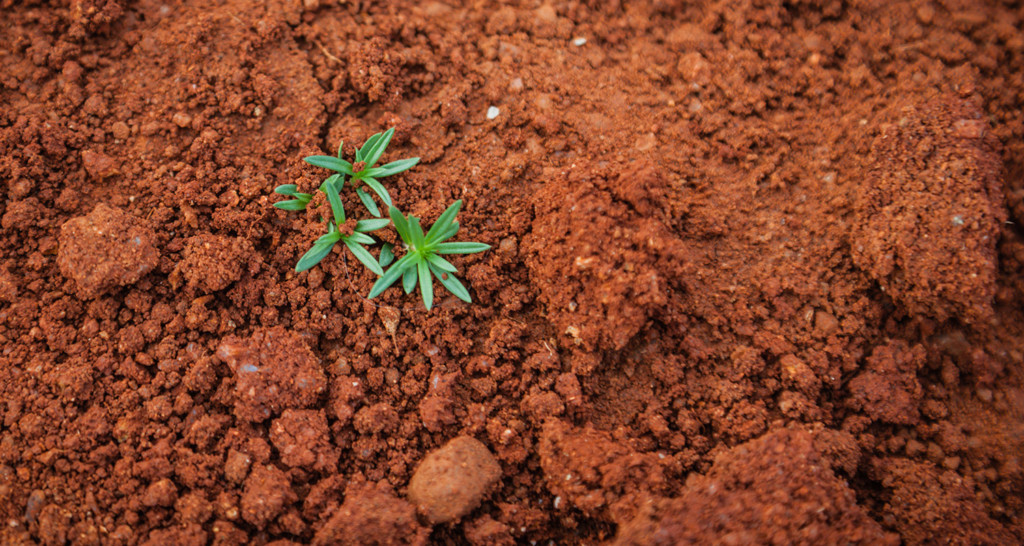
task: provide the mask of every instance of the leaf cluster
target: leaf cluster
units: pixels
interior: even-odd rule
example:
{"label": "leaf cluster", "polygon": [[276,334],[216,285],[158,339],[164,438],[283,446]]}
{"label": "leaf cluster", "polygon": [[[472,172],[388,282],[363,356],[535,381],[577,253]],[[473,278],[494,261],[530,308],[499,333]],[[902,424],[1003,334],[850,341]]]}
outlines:
{"label": "leaf cluster", "polygon": [[[395,133],[392,129],[373,135],[356,151],[354,164],[343,160],[341,144],[336,157],[319,155],[303,158],[308,164],[336,171],[322,182],[318,190],[325,194],[332,213],[326,220],[326,231],[300,259],[296,265],[296,272],[304,271],[314,266],[327,256],[338,242],[342,242],[362,264],[380,277],[372,287],[369,298],[374,298],[401,278],[406,294],[411,293],[418,284],[425,307],[429,310],[433,304],[433,277],[457,297],[471,303],[469,292],[455,276],[458,268],[440,256],[446,254],[467,254],[481,252],[490,248],[488,244],[467,242],[446,242],[458,232],[459,225],[455,218],[462,206],[461,199],[449,206],[425,234],[418,217],[404,215],[395,207],[387,190],[380,182],[382,178],[403,172],[418,164],[419,158],[402,159],[375,167]],[[346,225],[346,217],[341,195],[347,176],[361,203],[375,218],[357,221],[350,234],[342,234],[341,227]],[[293,199],[273,203],[275,207],[285,210],[305,210],[312,200],[312,194],[300,193],[294,183],[276,187],[275,192]],[[395,247],[370,235],[392,223],[403,243],[404,255],[395,262]],[[356,183],[361,182],[371,189],[387,208],[389,218],[381,218],[380,209],[372,196]],[[381,243],[379,256],[376,260],[365,246]]]}

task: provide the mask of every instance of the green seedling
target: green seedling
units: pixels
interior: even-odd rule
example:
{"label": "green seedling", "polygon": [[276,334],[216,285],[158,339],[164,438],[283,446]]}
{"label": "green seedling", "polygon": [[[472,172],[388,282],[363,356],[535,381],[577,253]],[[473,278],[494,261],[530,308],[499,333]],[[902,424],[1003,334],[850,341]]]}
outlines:
{"label": "green seedling", "polygon": [[[473,302],[466,288],[455,276],[457,268],[440,255],[447,254],[467,254],[481,252],[491,248],[488,244],[471,242],[445,242],[457,233],[459,225],[455,220],[463,201],[458,200],[446,209],[424,235],[419,218],[411,215],[405,216],[395,207],[389,207],[389,216],[406,248],[406,254],[387,269],[372,287],[368,297],[372,299],[381,293],[402,277],[404,292],[411,293],[418,283],[425,308],[431,309],[433,302],[433,284],[431,276],[435,277],[455,296],[468,303]],[[385,264],[394,258],[390,248],[385,248],[381,253],[380,262]]]}
{"label": "green seedling", "polygon": [[[318,190],[326,195],[331,211],[330,218],[320,217],[326,224],[327,233],[318,238],[296,265],[296,272],[308,270],[324,259],[338,242],[343,243],[361,263],[380,277],[372,287],[369,298],[377,296],[401,278],[407,295],[419,286],[425,307],[431,310],[433,302],[433,275],[454,295],[468,303],[472,302],[466,287],[455,277],[456,267],[440,256],[446,254],[467,254],[481,252],[490,248],[488,244],[469,242],[445,242],[457,233],[460,224],[455,220],[463,201],[458,200],[446,209],[425,234],[417,217],[403,215],[393,204],[390,196],[378,179],[405,171],[418,164],[419,158],[402,159],[374,168],[394,135],[394,128],[372,136],[356,151],[354,164],[343,159],[340,144],[337,156],[309,156],[303,159],[306,163],[336,171],[323,181]],[[377,203],[361,186],[355,189],[359,199],[375,218],[347,224],[345,212],[340,193],[347,178],[364,182],[388,208],[390,219],[382,218]],[[385,227],[392,222],[404,244],[405,255],[395,261],[394,246],[383,242],[377,260],[364,246],[379,243],[369,233]],[[312,194],[300,193],[294,183],[276,187],[274,192],[293,198],[275,203],[275,207],[285,210],[305,210],[312,200]]]}
{"label": "green seedling", "polygon": [[[378,167],[374,167],[381,157],[393,136],[396,129],[392,128],[384,132],[373,135],[356,151],[354,164],[344,160],[342,156],[342,145],[339,144],[337,157],[319,155],[305,157],[304,161],[312,165],[336,171],[341,178],[337,188],[340,192],[345,176],[350,176],[354,186],[359,180],[374,191],[387,208],[392,206],[391,197],[379,179],[406,171],[418,163],[419,158],[411,158],[394,161]],[[357,185],[356,193],[363,204],[375,217],[381,217],[380,209],[369,194],[361,187]]]}
{"label": "green seedling", "polygon": [[273,192],[287,196],[294,197],[295,199],[284,201],[280,201],[273,204],[274,207],[284,210],[296,211],[305,209],[312,198],[312,194],[301,193],[297,191],[297,185],[293,184],[284,184],[275,188]]}
{"label": "green seedling", "polygon": [[366,233],[383,228],[391,222],[387,219],[373,219],[357,221],[350,234],[344,234],[338,229],[346,224],[345,212],[340,197],[337,186],[334,180],[335,176],[330,177],[321,184],[320,190],[326,194],[334,218],[327,220],[327,226],[328,232],[317,240],[309,251],[302,256],[296,266],[295,271],[300,272],[309,269],[326,257],[338,242],[343,242],[356,258],[373,272],[379,276],[384,273],[381,267],[363,245],[373,245],[376,241]]}

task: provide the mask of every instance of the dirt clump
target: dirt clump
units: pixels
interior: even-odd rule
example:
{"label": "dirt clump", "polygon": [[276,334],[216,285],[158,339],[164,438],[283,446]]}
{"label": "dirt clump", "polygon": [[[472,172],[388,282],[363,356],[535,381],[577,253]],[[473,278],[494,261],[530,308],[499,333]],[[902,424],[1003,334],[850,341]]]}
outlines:
{"label": "dirt clump", "polygon": [[408,485],[408,498],[431,524],[447,523],[465,516],[476,508],[497,482],[501,474],[501,467],[484,444],[472,437],[460,436],[451,440],[441,447],[427,454],[417,467]]}
{"label": "dirt clump", "polygon": [[427,543],[428,529],[418,524],[415,508],[409,503],[397,497],[387,488],[368,483],[354,483],[347,487],[345,493],[345,501],[317,532],[312,544],[324,546],[334,544],[353,546],[368,544],[375,545],[422,545]]}
{"label": "dirt clump", "polygon": [[[670,300],[668,294],[681,288],[679,275],[665,275],[681,266],[676,240],[668,226],[667,191],[665,178],[654,166],[643,164],[630,164],[620,172],[583,163],[566,172],[557,173],[533,196],[536,215],[531,236],[525,241],[526,261],[547,310],[547,315],[563,340],[591,349],[621,349],[653,320]],[[562,206],[563,201],[574,203],[570,208]]]}
{"label": "dirt clump", "polygon": [[88,215],[71,219],[61,226],[59,241],[58,262],[62,274],[74,281],[78,295],[84,299],[95,298],[120,287],[133,284],[156,267],[159,257],[152,230],[134,216],[121,210],[101,203]]}
{"label": "dirt clump", "polygon": [[[253,275],[257,271],[258,263],[253,260],[254,250],[251,242],[242,238],[205,234],[189,238],[186,242],[182,260],[178,265],[180,275],[184,278],[187,288],[207,293],[222,290],[229,287],[233,282],[238,281],[246,271]],[[172,280],[176,273],[172,272]]]}
{"label": "dirt clump", "polygon": [[619,519],[632,512],[638,499],[647,494],[665,492],[670,469],[666,467],[671,461],[655,453],[640,453],[630,446],[614,439],[606,432],[587,427],[574,427],[553,419],[542,427],[538,449],[547,487],[554,498],[553,502],[556,509],[576,508],[585,514],[608,516]]}
{"label": "dirt clump", "polygon": [[850,381],[849,388],[852,395],[851,405],[863,411],[876,421],[909,425],[917,424],[920,417],[918,407],[924,395],[924,391],[917,378],[917,373],[924,363],[924,349],[919,346],[910,348],[901,342],[893,342],[883,346],[876,347],[868,358],[864,369]]}
{"label": "dirt clump", "polygon": [[280,416],[272,422],[270,429],[270,440],[280,454],[282,463],[291,467],[305,467],[320,472],[333,470],[337,464],[339,456],[338,450],[331,443],[326,417],[323,411],[285,409]]}
{"label": "dirt clump", "polygon": [[920,463],[903,459],[888,458],[872,461],[870,475],[883,486],[891,490],[891,499],[880,509],[884,516],[883,520],[897,531],[907,544],[930,544],[938,537],[951,544],[1010,544],[1018,542],[1009,530],[989,516],[984,506],[977,498],[972,482],[953,471],[941,469],[928,462]]}
{"label": "dirt clump", "polygon": [[670,499],[652,499],[643,505],[638,516],[620,527],[615,544],[664,545],[685,543],[788,544],[844,543],[849,544],[899,544],[898,536],[886,532],[857,505],[855,493],[831,471],[814,446],[811,435],[801,430],[779,430],[738,446],[718,456],[708,473],[688,479],[681,496]]}
{"label": "dirt clump", "polygon": [[955,317],[971,322],[990,318],[996,287],[998,237],[1007,215],[1002,196],[1003,183],[997,141],[989,129],[982,111],[968,101],[953,97],[942,97],[925,103],[893,108],[874,143],[870,160],[872,181],[856,202],[857,224],[853,237],[853,261],[872,275],[883,289],[913,314],[923,314],[940,319]]}
{"label": "dirt clump", "polygon": [[295,333],[279,327],[258,330],[245,339],[230,335],[222,341],[217,350],[217,356],[229,366],[235,375],[235,413],[238,418],[248,421],[262,421],[287,409],[302,409],[311,406],[325,389],[327,382],[318,360],[301,338]]}
{"label": "dirt clump", "polygon": [[289,478],[284,472],[271,465],[259,465],[254,468],[245,481],[243,493],[240,500],[241,516],[247,522],[259,528],[263,528],[281,513],[287,504],[294,502],[297,498],[291,487]]}

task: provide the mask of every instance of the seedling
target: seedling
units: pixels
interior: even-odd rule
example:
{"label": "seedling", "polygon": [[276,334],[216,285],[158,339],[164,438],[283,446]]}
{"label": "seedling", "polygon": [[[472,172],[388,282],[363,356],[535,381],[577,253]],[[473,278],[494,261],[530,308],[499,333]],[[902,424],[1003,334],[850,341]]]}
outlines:
{"label": "seedling", "polygon": [[326,194],[333,214],[333,220],[327,220],[328,232],[317,240],[309,251],[302,256],[296,266],[295,271],[300,272],[311,268],[328,255],[336,243],[341,242],[345,244],[355,257],[378,276],[384,273],[378,263],[362,245],[373,244],[377,242],[366,233],[383,228],[390,223],[388,219],[370,219],[357,221],[350,234],[344,234],[340,231],[341,227],[346,225],[345,213],[338,190],[331,176],[321,184],[320,190]]}
{"label": "seedling", "polygon": [[[344,182],[344,176],[351,177],[353,184],[360,180],[374,191],[387,208],[392,206],[391,196],[378,179],[406,171],[418,163],[419,157],[397,160],[379,167],[373,167],[379,160],[394,135],[394,127],[384,132],[373,135],[356,151],[354,164],[342,159],[342,145],[339,144],[337,157],[317,155],[305,157],[304,161],[312,165],[336,171],[341,178],[338,187],[339,193]],[[376,217],[381,217],[380,211],[373,199],[363,188],[357,186],[356,192],[363,205]]]}
{"label": "seedling", "polygon": [[[297,185],[293,184],[284,184],[275,188],[274,192],[282,195],[296,197],[293,200],[281,201],[274,203],[273,206],[280,209],[293,211],[300,210],[304,210],[312,198],[312,194],[301,193],[297,191]],[[328,179],[337,178],[336,174]]]}
{"label": "seedling", "polygon": [[[406,294],[411,293],[418,284],[425,307],[431,309],[433,302],[433,274],[452,294],[468,303],[472,302],[467,289],[454,275],[456,267],[440,256],[446,254],[467,254],[481,252],[490,248],[488,244],[469,242],[445,242],[457,233],[459,225],[455,218],[463,204],[460,199],[447,208],[425,235],[418,217],[403,215],[393,204],[390,196],[378,179],[405,171],[417,164],[420,158],[403,159],[374,168],[394,134],[393,128],[372,136],[356,151],[354,164],[343,159],[340,144],[337,156],[309,156],[303,159],[306,163],[336,171],[323,181],[318,190],[326,195],[332,213],[330,218],[320,217],[326,223],[327,233],[318,238],[297,263],[295,270],[299,272],[309,269],[324,259],[338,242],[343,243],[361,263],[380,277],[372,287],[369,298],[374,298],[401,278]],[[363,205],[377,218],[348,223],[340,194],[347,177],[366,184],[388,208],[390,219],[382,218],[376,202],[361,186],[355,191]],[[383,243],[377,260],[364,246],[378,243],[369,233],[384,227],[392,223],[404,243],[405,253],[396,263],[392,244]],[[313,195],[299,192],[295,183],[277,186],[274,191],[293,199],[273,203],[275,207],[285,210],[305,210],[312,200]]]}
{"label": "seedling", "polygon": [[[431,275],[435,277],[455,296],[468,303],[472,301],[466,288],[454,275],[457,271],[456,267],[439,255],[446,254],[467,254],[481,252],[491,248],[488,244],[472,242],[445,242],[457,233],[459,225],[455,218],[462,204],[462,200],[458,200],[445,210],[425,235],[420,224],[420,219],[411,215],[405,216],[395,207],[388,208],[391,220],[406,247],[406,254],[391,266],[372,287],[368,297],[372,299],[381,293],[402,277],[404,292],[411,293],[418,283],[425,308],[431,309],[433,301],[433,286]],[[390,261],[382,251],[382,261]]]}

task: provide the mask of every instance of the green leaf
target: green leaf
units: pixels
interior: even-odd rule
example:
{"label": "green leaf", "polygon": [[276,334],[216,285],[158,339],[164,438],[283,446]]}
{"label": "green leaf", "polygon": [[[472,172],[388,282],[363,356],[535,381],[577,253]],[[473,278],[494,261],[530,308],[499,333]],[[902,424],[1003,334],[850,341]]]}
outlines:
{"label": "green leaf", "polygon": [[448,272],[452,273],[457,272],[456,267],[446,260],[435,254],[431,253],[426,256],[427,261],[434,267],[444,272]]}
{"label": "green leaf", "polygon": [[452,222],[458,213],[462,205],[462,199],[456,201],[445,210],[438,218],[427,233],[426,238],[428,244],[433,242],[438,233],[443,232]]}
{"label": "green leaf", "polygon": [[370,137],[365,141],[363,146],[357,150],[356,155],[356,162],[364,161],[368,151],[373,147],[378,140],[382,137],[383,133],[376,133]]}
{"label": "green leaf", "polygon": [[411,267],[404,272],[403,277],[403,288],[406,294],[410,294],[415,289],[417,280],[417,268]]}
{"label": "green leaf", "polygon": [[340,226],[345,223],[345,212],[337,189],[329,178],[321,184],[320,190],[324,192],[327,196],[331,207],[335,223]]}
{"label": "green leaf", "polygon": [[338,147],[338,151],[337,155],[338,159],[343,159],[343,151],[342,153],[343,147],[343,141],[341,141]]}
{"label": "green leaf", "polygon": [[435,251],[439,254],[468,254],[482,252],[491,248],[491,246],[483,243],[469,242],[452,242],[450,243],[440,243],[435,247]]}
{"label": "green leaf", "polygon": [[453,274],[444,272],[439,270],[435,267],[431,266],[431,269],[437,279],[454,295],[460,299],[468,303],[473,303],[467,289]]}
{"label": "green leaf", "polygon": [[391,219],[368,219],[364,220],[359,220],[356,224],[355,231],[360,232],[369,232],[381,229],[387,226],[391,223]]}
{"label": "green leaf", "polygon": [[355,191],[360,199],[369,212],[374,216],[379,218],[381,214],[377,205],[372,198],[364,189],[360,187]]}
{"label": "green leaf", "polygon": [[384,132],[372,145],[368,150],[364,152],[362,161],[364,161],[368,167],[372,167],[380,158],[394,135],[395,128],[391,128]]}
{"label": "green leaf", "polygon": [[433,288],[430,274],[427,262],[421,261],[417,264],[418,270],[419,282],[421,293],[426,309],[429,310],[432,308],[433,298]]}
{"label": "green leaf", "polygon": [[325,182],[333,185],[339,193],[343,187],[345,179],[344,175],[339,173],[340,174],[335,174],[328,177]]}
{"label": "green leaf", "polygon": [[344,241],[346,245],[359,261],[363,263],[366,267],[379,276],[383,275],[384,273],[383,269],[377,263],[369,252],[363,247],[356,243],[352,242],[350,237],[350,239]]}
{"label": "green leaf", "polygon": [[381,178],[403,172],[413,167],[419,162],[419,157],[399,160],[387,164],[380,167],[369,169],[366,173],[367,176]]}
{"label": "green leaf", "polygon": [[455,221],[447,227],[440,230],[435,235],[433,239],[429,244],[434,248],[440,243],[454,236],[457,232],[459,228],[459,223]]}
{"label": "green leaf", "polygon": [[405,216],[395,207],[389,207],[389,214],[396,229],[403,241],[407,244],[411,244],[412,240],[410,234],[408,222]]}
{"label": "green leaf", "polygon": [[383,273],[385,274],[375,282],[367,298],[371,299],[377,296],[393,284],[404,272],[406,268],[414,266],[416,255],[412,254],[407,254]]}
{"label": "green leaf", "polygon": [[382,247],[379,258],[379,265],[382,267],[386,267],[393,261],[395,257],[392,249],[393,245],[386,243]]}
{"label": "green leaf", "polygon": [[314,244],[311,249],[304,254],[296,265],[295,271],[298,273],[309,269],[314,266],[327,256],[340,237],[336,232],[321,236]]}
{"label": "green leaf", "polygon": [[275,207],[284,210],[294,211],[303,210],[305,209],[308,203],[301,200],[290,200],[277,202],[272,205]]}
{"label": "green leaf", "polygon": [[410,215],[408,224],[410,235],[412,238],[414,246],[418,249],[423,249],[425,246],[425,238],[420,223],[420,219]]}
{"label": "green leaf", "polygon": [[371,245],[375,243],[375,240],[369,236],[363,233],[359,232],[355,232],[346,238],[348,240],[356,243],[363,244]]}
{"label": "green leaf", "polygon": [[346,161],[332,156],[309,156],[304,158],[304,161],[312,165],[340,172],[350,176],[354,174],[352,170],[352,164]]}
{"label": "green leaf", "polygon": [[290,196],[294,196],[297,192],[297,185],[293,184],[284,184],[280,185],[274,189],[274,192],[283,195]]}
{"label": "green leaf", "polygon": [[362,178],[363,182],[368,186],[379,196],[386,206],[391,207],[393,204],[390,196],[385,188],[375,178],[369,177],[367,178]]}

